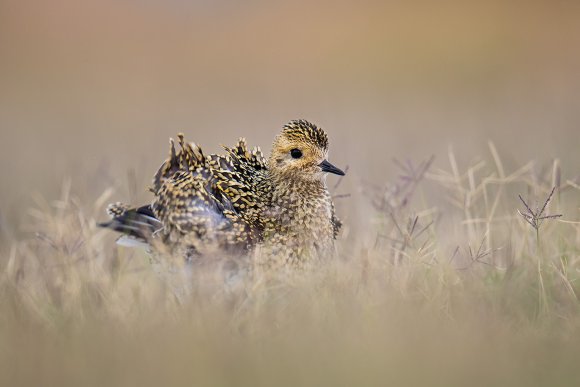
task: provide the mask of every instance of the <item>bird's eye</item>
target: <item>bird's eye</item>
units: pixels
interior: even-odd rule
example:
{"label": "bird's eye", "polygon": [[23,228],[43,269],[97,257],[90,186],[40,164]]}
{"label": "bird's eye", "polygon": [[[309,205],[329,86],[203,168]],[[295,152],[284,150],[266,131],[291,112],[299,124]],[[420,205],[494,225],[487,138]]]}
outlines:
{"label": "bird's eye", "polygon": [[302,157],[302,151],[299,149],[292,149],[290,152],[292,158],[297,159]]}

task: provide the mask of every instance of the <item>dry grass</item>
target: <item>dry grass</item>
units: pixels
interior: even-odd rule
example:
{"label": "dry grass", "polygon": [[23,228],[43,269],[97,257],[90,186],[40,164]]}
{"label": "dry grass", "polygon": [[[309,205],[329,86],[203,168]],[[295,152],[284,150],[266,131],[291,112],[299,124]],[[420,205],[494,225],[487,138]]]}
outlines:
{"label": "dry grass", "polygon": [[[580,191],[578,142],[580,86],[580,1],[315,2],[94,1],[58,0],[49,1],[0,0],[0,305],[0,386],[229,385],[251,386],[306,385],[519,385],[580,386],[580,281]],[[191,270],[173,270],[180,262],[152,265],[144,252],[116,247],[112,233],[95,228],[108,201],[145,202],[150,176],[166,154],[165,140],[181,130],[211,153],[243,136],[266,151],[282,123],[294,118],[307,118],[327,129],[331,140],[331,162],[352,167],[335,191],[338,211],[344,221],[338,258],[316,271],[285,279],[261,277],[224,281],[220,262]]]}
{"label": "dry grass", "polygon": [[[563,178],[557,159],[543,172],[532,162],[512,172],[506,169],[492,143],[488,159],[462,169],[449,151],[449,170],[433,168],[433,158],[418,165],[400,162],[401,178],[383,187],[364,187],[373,209],[367,219],[373,225],[367,234],[345,227],[339,256],[316,272],[300,273],[290,278],[247,277],[225,284],[219,267],[168,269],[150,265],[147,254],[114,246],[111,234],[94,226],[112,192],[104,192],[96,202],[71,195],[71,183],[64,184],[61,198],[51,203],[39,197],[28,213],[27,237],[14,237],[3,227],[0,290],[0,384],[5,385],[372,385],[574,385],[580,382],[577,366],[580,328],[580,225],[578,214],[579,188],[575,180]],[[552,199],[543,210],[564,215],[559,219],[547,218],[535,231],[518,212],[518,192],[532,208],[536,201],[542,203],[555,186]],[[338,205],[349,206],[351,198],[343,198]]]}

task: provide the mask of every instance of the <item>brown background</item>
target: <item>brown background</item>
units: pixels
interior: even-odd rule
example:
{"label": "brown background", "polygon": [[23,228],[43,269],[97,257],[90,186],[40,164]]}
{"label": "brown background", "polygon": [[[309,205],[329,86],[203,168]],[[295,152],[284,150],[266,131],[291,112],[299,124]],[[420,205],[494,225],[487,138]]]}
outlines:
{"label": "brown background", "polygon": [[[73,191],[89,201],[110,186],[116,187],[115,200],[149,200],[144,187],[167,152],[167,138],[181,131],[212,153],[219,150],[219,143],[232,144],[240,135],[268,151],[271,140],[285,122],[294,118],[307,118],[326,128],[331,138],[331,159],[337,166],[351,165],[346,188],[351,190],[365,179],[385,181],[394,176],[392,157],[421,160],[435,153],[438,165],[445,165],[448,146],[452,145],[462,163],[487,153],[487,140],[494,141],[506,163],[520,165],[528,161],[561,157],[565,174],[575,176],[580,158],[580,2],[571,1],[401,2],[279,2],[185,1],[0,1],[0,211],[8,218],[17,220],[35,192],[49,199],[56,198],[65,178],[72,177]],[[128,173],[135,173],[133,195],[126,182]]]}

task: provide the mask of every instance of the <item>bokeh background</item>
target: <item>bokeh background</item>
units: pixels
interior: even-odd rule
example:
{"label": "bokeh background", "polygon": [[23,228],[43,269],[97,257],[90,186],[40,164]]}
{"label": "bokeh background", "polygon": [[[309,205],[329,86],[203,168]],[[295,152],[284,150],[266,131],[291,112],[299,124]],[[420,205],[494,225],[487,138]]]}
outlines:
{"label": "bokeh background", "polygon": [[[0,385],[112,386],[117,385],[227,385],[248,386],[347,385],[535,386],[580,385],[580,211],[580,1],[355,1],[99,0],[0,0]],[[173,270],[168,256],[156,266],[144,251],[115,246],[113,232],[96,228],[108,200],[142,204],[152,198],[146,189],[168,150],[168,138],[182,131],[209,154],[243,136],[266,152],[284,123],[294,118],[306,118],[326,128],[331,140],[330,161],[350,171],[335,190],[336,176],[328,177],[333,193],[351,195],[337,201],[337,212],[344,221],[336,260],[287,278],[249,276],[236,284],[210,266]],[[558,187],[544,214],[563,214],[534,230],[516,211],[525,209],[518,193],[534,207],[541,204]],[[407,172],[392,160],[419,162],[436,157],[429,174]]]}
{"label": "bokeh background", "polygon": [[391,158],[423,159],[435,154],[437,163],[445,163],[448,147],[452,146],[460,161],[470,161],[487,151],[487,140],[493,141],[506,163],[520,164],[532,160],[545,161],[557,156],[570,175],[580,159],[580,2],[568,1],[324,1],[262,2],[158,0],[73,1],[66,0],[44,1],[0,0],[0,212],[10,225],[18,224],[34,193],[50,199],[58,196],[64,179],[71,178],[74,190],[98,196],[108,187],[116,187],[116,200],[149,200],[146,188],[154,172],[167,153],[167,138],[181,131],[209,152],[219,151],[219,143],[232,144],[241,135],[267,152],[273,137],[289,119],[306,118],[324,127],[331,136],[331,160],[340,166],[351,166],[346,187],[351,191],[364,180],[388,180],[394,172]]}

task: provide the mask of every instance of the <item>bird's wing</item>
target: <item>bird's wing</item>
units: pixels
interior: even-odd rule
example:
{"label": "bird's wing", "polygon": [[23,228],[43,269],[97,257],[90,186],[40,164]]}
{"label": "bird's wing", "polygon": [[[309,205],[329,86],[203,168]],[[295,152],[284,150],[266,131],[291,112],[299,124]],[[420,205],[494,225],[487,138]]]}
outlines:
{"label": "bird's wing", "polygon": [[98,224],[101,227],[109,228],[127,235],[132,239],[146,242],[152,237],[154,233],[162,229],[163,225],[155,216],[149,204],[135,209],[121,203],[114,203],[108,206],[107,211],[112,218],[112,220]]}
{"label": "bird's wing", "polygon": [[267,164],[259,147],[249,152],[245,141],[242,137],[234,148],[224,147],[227,152],[225,156],[212,155],[209,164],[215,180],[215,186],[217,193],[231,204],[234,211],[255,229],[261,229],[261,210],[264,204],[264,196],[262,181],[266,178]]}
{"label": "bird's wing", "polygon": [[223,247],[250,243],[251,235],[248,231],[249,226],[239,214],[233,201],[218,188],[219,178],[214,172],[217,165],[225,172],[230,166],[225,159],[215,155],[205,156],[199,146],[184,141],[183,135],[179,135],[180,152],[176,152],[174,142],[170,141],[170,157],[162,164],[154,178],[152,190],[156,197],[152,206],[154,213],[164,226],[164,235],[174,242],[181,240],[185,237],[189,240],[195,239],[205,243],[214,242]]}
{"label": "bird's wing", "polygon": [[233,160],[235,164],[252,173],[267,169],[267,162],[259,147],[255,147],[249,152],[245,138],[240,138],[237,144],[233,148],[224,147],[228,153],[228,154]]}
{"label": "bird's wing", "polygon": [[193,143],[189,143],[185,142],[183,134],[179,133],[178,138],[181,149],[176,153],[175,144],[173,138],[170,139],[170,151],[169,156],[160,167],[154,177],[153,182],[153,186],[150,190],[155,194],[157,194],[166,180],[171,179],[178,172],[189,172],[200,177],[210,183],[211,179],[211,175],[207,165],[207,159],[204,155],[200,147]]}

